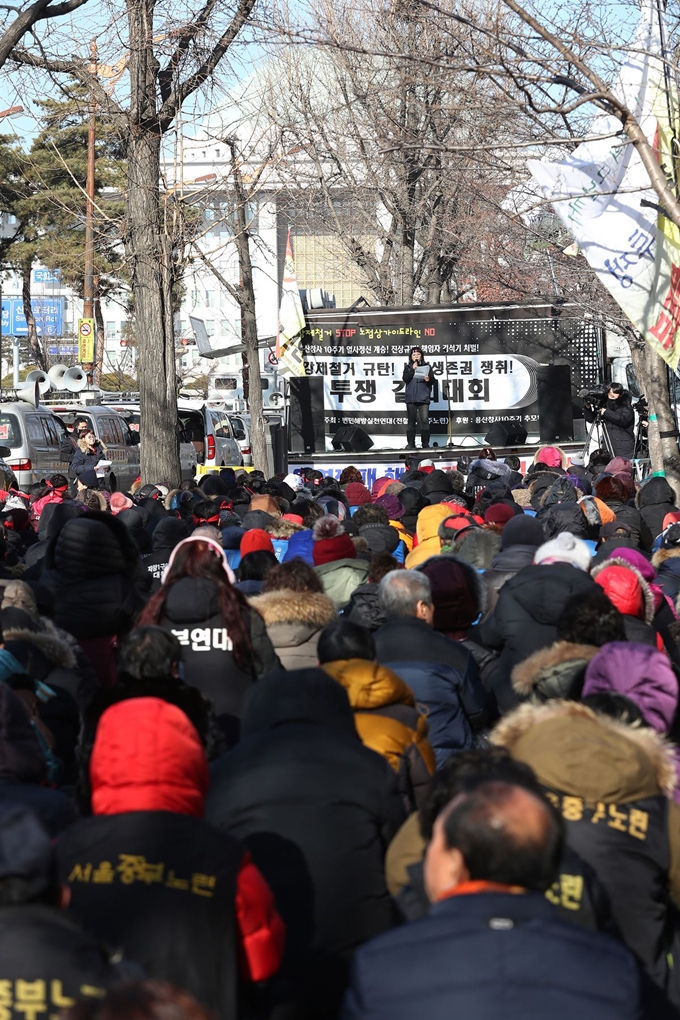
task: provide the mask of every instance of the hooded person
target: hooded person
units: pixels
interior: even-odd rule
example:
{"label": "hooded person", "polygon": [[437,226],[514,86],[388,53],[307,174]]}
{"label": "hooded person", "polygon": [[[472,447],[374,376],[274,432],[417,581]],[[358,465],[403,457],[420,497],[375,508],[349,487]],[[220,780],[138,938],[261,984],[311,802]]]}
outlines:
{"label": "hooded person", "polygon": [[344,492],[350,508],[352,508],[372,502],[371,501],[371,494],[368,488],[360,481],[353,481],[344,486]]}
{"label": "hooded person", "polygon": [[141,556],[152,552],[152,539],[146,527],[150,519],[147,512],[142,508],[136,506],[132,508],[120,511],[116,518],[128,531],[138,550]]}
{"label": "hooded person", "polygon": [[300,1009],[300,1015],[334,1016],[346,987],[352,953],[363,942],[389,928],[396,922],[396,911],[385,883],[383,854],[404,817],[394,772],[383,757],[363,746],[357,734],[352,710],[343,687],[318,668],[274,673],[254,686],[244,716],[241,743],[213,765],[205,819],[214,827],[244,841],[273,892],[287,930],[286,958],[279,978],[272,984],[273,1001]]}
{"label": "hooded person", "polygon": [[[524,704],[497,724],[490,741],[508,749],[514,758],[530,766],[566,825],[567,844],[594,870],[609,897],[612,913],[624,943],[632,950],[646,975],[644,986],[645,1016],[670,1018],[680,1005],[680,979],[670,961],[680,954],[677,914],[680,903],[680,809],[669,799],[676,780],[672,753],[661,737],[649,729],[632,727],[576,702],[556,700],[540,706]],[[666,996],[675,1008],[669,1010]]]}
{"label": "hooded person", "polygon": [[404,526],[401,520],[405,512],[403,506],[398,497],[398,493],[390,494],[386,493],[377,500],[375,505],[380,507],[385,510],[388,518],[388,525],[398,532],[399,541],[403,542],[402,551],[409,552],[412,550],[413,542],[413,536]]}
{"label": "hooded person", "polygon": [[485,457],[471,461],[466,481],[466,492],[476,499],[479,493],[486,487],[489,482],[499,479],[508,482],[513,474],[512,469],[502,461]]}
{"label": "hooded person", "polygon": [[337,609],[334,603],[323,591],[322,582],[316,573],[312,571],[311,587],[298,591],[285,586],[272,588],[268,576],[263,593],[250,599],[250,605],[263,617],[272,646],[284,669],[293,670],[317,666],[317,643],[323,628],[337,619]]}
{"label": "hooded person", "polygon": [[567,533],[563,533],[539,547],[535,554],[534,564],[523,568],[501,588],[495,608],[491,614],[470,633],[472,640],[491,650],[498,650],[500,654],[485,682],[493,689],[501,714],[510,711],[518,702],[518,697],[511,684],[510,677],[514,667],[535,652],[553,644],[557,637],[557,626],[567,603],[574,596],[587,597],[596,588],[589,574],[590,550],[584,542]]}
{"label": "hooded person", "polygon": [[45,744],[39,736],[26,704],[8,683],[0,683],[0,814],[10,805],[21,804],[35,813],[50,836],[54,838],[77,819],[77,812],[71,799],[62,792],[50,787],[48,783],[48,768],[44,750]]}
{"label": "hooded person", "polygon": [[647,551],[651,550],[653,539],[650,531],[637,508],[626,503],[629,498],[629,487],[618,477],[614,475],[606,475],[595,482],[594,490],[596,497],[606,503],[615,514],[617,522],[627,524],[631,529],[631,537],[634,547],[640,547]]}
{"label": "hooded person", "polygon": [[409,485],[400,491],[397,497],[405,510],[399,519],[403,527],[411,536],[415,535],[419,513],[424,507],[429,505],[427,500],[422,494],[420,490]]}
{"label": "hooded person", "polygon": [[448,505],[440,503],[424,507],[418,514],[415,539],[412,551],[408,555],[405,560],[406,569],[412,569],[431,557],[440,554],[442,544],[439,532],[439,526],[446,519],[452,516],[451,509]]}
{"label": "hooded person", "polygon": [[669,597],[675,606],[680,594],[680,524],[676,523],[667,528],[662,534],[660,546],[652,557],[652,565],[656,568],[658,583],[665,595]]}
{"label": "hooded person", "polygon": [[648,583],[637,568],[628,561],[614,556],[594,568],[591,575],[593,579],[603,590],[612,603],[624,617],[625,630],[627,639],[663,649],[663,641],[653,627],[654,613],[654,599]]}
{"label": "hooded person", "polygon": [[559,446],[543,446],[538,449],[534,457],[532,468],[539,464],[545,465],[547,467],[554,470],[566,471],[568,459],[566,453]]}
{"label": "hooded person", "polygon": [[665,477],[652,476],[644,482],[635,497],[635,505],[640,512],[642,520],[647,526],[653,540],[662,533],[664,518],[669,512],[680,512],[675,504],[675,493]]}
{"label": "hooded person", "polygon": [[115,676],[114,650],[118,638],[129,630],[142,603],[135,584],[138,562],[137,550],[126,528],[112,515],[95,512],[80,516],[67,522],[48,543],[41,580],[53,593],[55,602],[54,623],[74,636],[85,651],[103,684],[112,683]]}
{"label": "hooded person", "polygon": [[453,481],[448,472],[439,469],[435,469],[425,478],[420,491],[430,504],[434,504],[442,502],[454,494]]}
{"label": "hooded person", "polygon": [[565,477],[556,480],[543,494],[540,501],[541,505],[536,515],[536,519],[542,524],[547,538],[553,538],[560,533],[567,532],[579,538],[586,539],[590,537],[587,518],[579,504],[577,491],[570,481]]}
{"label": "hooded person", "polygon": [[666,651],[676,665],[680,667],[680,648],[677,641],[677,614],[674,602],[666,594],[660,584],[655,566],[641,550],[622,547],[614,547],[611,551],[611,561],[630,565],[638,570],[649,587],[653,599],[654,611],[652,625],[657,634],[661,636]]}
{"label": "hooded person", "polygon": [[184,680],[197,688],[210,699],[218,722],[228,743],[233,743],[238,737],[239,722],[246,692],[257,679],[279,665],[261,616],[249,606],[243,595],[234,586],[234,575],[226,562],[223,549],[212,540],[190,536],[178,544],[173,550],[159,590],[152,596],[137,620],[137,626],[159,625],[175,634],[183,648]]}
{"label": "hooded person", "polygon": [[[80,516],[85,512],[83,506],[73,501],[49,504],[43,510],[38,526],[38,542],[27,549],[24,558],[29,579],[33,580],[39,577],[43,564],[48,542],[64,525],[67,521]],[[26,577],[26,570],[22,576]]]}
{"label": "hooded person", "polygon": [[399,788],[407,813],[417,808],[425,795],[436,765],[434,752],[427,739],[428,727],[424,711],[416,706],[413,691],[393,671],[375,662],[375,648],[370,633],[360,626],[341,619],[326,627],[321,635],[318,648],[318,659],[322,669],[345,689],[352,709],[358,734],[365,746],[383,755],[397,775]]}
{"label": "hooded person", "polygon": [[162,576],[167,566],[173,549],[183,540],[188,537],[189,531],[188,526],[185,521],[174,517],[165,517],[159,523],[154,530],[152,538],[152,548],[150,553],[142,557],[141,564],[148,573],[152,579],[152,591],[157,590],[161,583]]}
{"label": "hooded person", "polygon": [[[378,501],[358,508],[352,519],[357,528],[357,533],[366,540],[371,554],[378,554],[383,553],[394,554],[398,547],[400,540],[398,530],[390,524],[387,508]],[[380,501],[386,500],[389,506],[392,500],[401,509],[401,505],[397,497],[379,497]]]}
{"label": "hooded person", "polygon": [[357,558],[356,547],[338,519],[332,515],[325,515],[314,523],[312,552],[313,564],[324,586],[324,591],[339,609],[348,604],[355,589],[366,581],[369,569],[368,561]]}
{"label": "hooded person", "polygon": [[484,572],[484,581],[488,595],[487,612],[491,612],[496,604],[498,594],[505,583],[524,567],[532,564],[537,548],[544,543],[546,537],[541,522],[534,517],[522,514],[513,516],[502,529],[500,549],[493,557],[490,568]]}
{"label": "hooded person", "polygon": [[284,932],[268,886],[243,846],[230,836],[217,832],[202,820],[209,781],[208,763],[198,733],[188,717],[176,706],[156,697],[139,697],[114,703],[100,716],[88,765],[92,815],[71,826],[56,844],[59,878],[69,886],[73,908],[90,930],[108,944],[122,948],[127,958],[140,964],[149,977],[177,983],[196,996],[220,1016],[234,1016],[241,985],[268,979],[277,971],[282,957]]}
{"label": "hooded person", "polygon": [[577,596],[567,603],[557,625],[557,640],[551,646],[539,650],[514,667],[511,676],[512,687],[518,698],[541,704],[553,699],[580,700],[587,666],[600,648],[612,641],[625,641],[625,630],[623,617],[607,598],[604,592],[596,588],[587,597]]}

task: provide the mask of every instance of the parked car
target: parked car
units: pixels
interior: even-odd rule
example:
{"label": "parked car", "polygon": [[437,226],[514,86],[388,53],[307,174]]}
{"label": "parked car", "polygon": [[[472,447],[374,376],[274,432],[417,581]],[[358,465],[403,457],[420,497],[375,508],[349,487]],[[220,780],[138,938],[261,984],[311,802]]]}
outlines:
{"label": "parked car", "polygon": [[49,405],[49,409],[61,427],[61,436],[66,430],[66,426],[72,424],[76,418],[87,420],[93,432],[106,448],[106,459],[113,462],[107,480],[112,491],[119,490],[128,491],[140,473],[139,438],[137,433],[130,429],[126,420],[117,410],[106,405],[85,405],[74,403]]}
{"label": "parked car", "polygon": [[244,415],[230,415],[229,418],[232,428],[233,434],[239,446],[243,462],[243,466],[248,467],[253,465],[250,432],[250,420]]}
{"label": "parked car", "polygon": [[53,415],[50,408],[43,405],[36,406],[26,401],[0,402],[0,445],[9,451],[4,460],[12,469],[20,486],[27,486],[57,472],[66,472],[69,466],[61,461],[60,447],[63,434],[63,426]]}

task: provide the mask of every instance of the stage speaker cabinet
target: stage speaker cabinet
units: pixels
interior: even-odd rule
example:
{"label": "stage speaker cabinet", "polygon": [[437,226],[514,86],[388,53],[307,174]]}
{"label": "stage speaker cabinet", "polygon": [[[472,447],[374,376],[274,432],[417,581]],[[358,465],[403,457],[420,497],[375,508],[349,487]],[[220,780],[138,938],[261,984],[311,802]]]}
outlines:
{"label": "stage speaker cabinet", "polygon": [[371,449],[374,444],[370,437],[361,427],[355,426],[341,426],[334,434],[332,440],[333,449],[353,453],[364,453]]}
{"label": "stage speaker cabinet", "polygon": [[519,420],[515,421],[511,421],[497,422],[493,424],[485,436],[483,441],[488,445],[494,447],[511,447],[523,445],[527,439],[527,431],[523,426]]}
{"label": "stage speaker cabinet", "polygon": [[539,434],[541,443],[565,442],[574,440],[574,417],[572,403],[571,372],[569,365],[547,365],[537,367]]}
{"label": "stage speaker cabinet", "polygon": [[290,381],[290,394],[288,428],[289,434],[289,452],[307,454],[325,451],[324,397],[322,377],[315,378],[293,377]]}

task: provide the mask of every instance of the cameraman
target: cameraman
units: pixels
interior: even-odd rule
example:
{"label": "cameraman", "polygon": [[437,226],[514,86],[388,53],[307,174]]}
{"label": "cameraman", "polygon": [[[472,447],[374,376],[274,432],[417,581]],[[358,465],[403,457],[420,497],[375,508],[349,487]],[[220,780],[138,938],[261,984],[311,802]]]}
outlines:
{"label": "cameraman", "polygon": [[606,401],[602,406],[596,407],[591,404],[586,404],[584,409],[586,421],[590,424],[597,419],[605,425],[613,457],[619,457],[629,459],[633,457],[635,448],[634,425],[635,417],[630,394],[620,383],[614,382],[609,385]]}
{"label": "cameraman", "polygon": [[[413,347],[410,352],[408,361],[403,371],[403,380],[406,384],[405,395],[407,410],[407,449],[415,448],[416,427],[420,427],[422,449],[429,449],[429,413],[430,391],[433,384],[433,377],[428,365],[424,364],[423,351],[418,347]],[[420,367],[429,369],[424,377],[415,377],[416,369]]]}

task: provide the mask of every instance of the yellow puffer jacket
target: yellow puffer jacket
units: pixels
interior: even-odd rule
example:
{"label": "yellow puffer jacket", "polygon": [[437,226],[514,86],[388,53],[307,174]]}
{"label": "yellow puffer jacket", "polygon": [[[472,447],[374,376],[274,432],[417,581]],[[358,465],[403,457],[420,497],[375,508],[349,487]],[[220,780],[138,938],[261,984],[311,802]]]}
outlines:
{"label": "yellow puffer jacket", "polygon": [[410,533],[406,531],[400,520],[389,520],[389,525],[393,527],[398,531],[400,540],[403,540],[405,544],[407,554],[411,552],[413,545],[413,537]]}
{"label": "yellow puffer jacket", "polygon": [[416,534],[418,543],[405,559],[405,567],[411,570],[431,557],[439,554],[441,550],[441,540],[438,534],[438,529],[442,521],[449,517],[457,515],[450,505],[434,504],[423,508],[418,515],[416,525]]}
{"label": "yellow puffer jacket", "polygon": [[400,791],[408,808],[416,807],[435,770],[435,756],[427,738],[428,727],[426,719],[416,706],[412,691],[394,672],[376,662],[362,659],[349,659],[325,663],[322,668],[345,688],[353,711],[357,731],[364,745],[384,756],[398,775]]}

